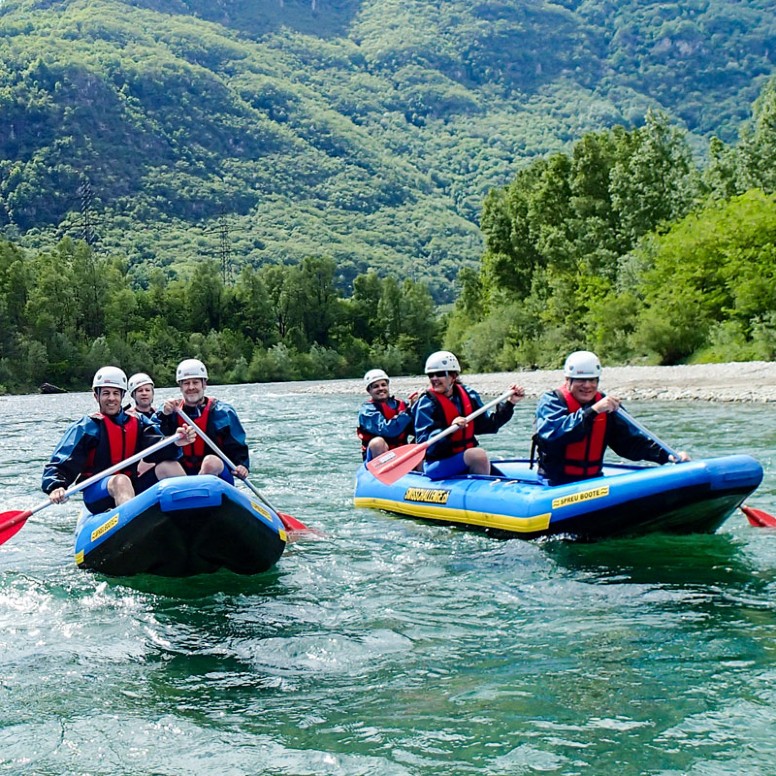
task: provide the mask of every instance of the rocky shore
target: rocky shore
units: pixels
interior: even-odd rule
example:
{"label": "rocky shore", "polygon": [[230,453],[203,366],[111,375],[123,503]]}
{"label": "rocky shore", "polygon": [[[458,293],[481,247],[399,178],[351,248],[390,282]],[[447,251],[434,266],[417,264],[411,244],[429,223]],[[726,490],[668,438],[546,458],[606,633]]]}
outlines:
{"label": "rocky shore", "polygon": [[[662,367],[640,366],[604,367],[601,383],[602,390],[626,400],[694,400],[718,402],[776,402],[776,362],[743,362],[733,363]],[[463,374],[464,381],[485,396],[496,395],[506,390],[511,383],[516,382],[525,388],[527,396],[535,398],[547,390],[562,384],[562,370],[537,370],[503,373]],[[341,380],[322,383],[301,383],[299,390],[304,393],[349,394],[357,395],[365,392],[361,380]],[[391,390],[401,397],[425,386],[425,378],[421,375],[413,377],[396,377],[392,379]]]}

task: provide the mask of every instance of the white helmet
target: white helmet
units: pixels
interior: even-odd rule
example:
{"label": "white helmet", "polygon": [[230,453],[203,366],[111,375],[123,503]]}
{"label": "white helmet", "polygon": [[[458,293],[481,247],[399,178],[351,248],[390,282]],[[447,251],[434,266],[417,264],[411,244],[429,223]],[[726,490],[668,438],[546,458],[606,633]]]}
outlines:
{"label": "white helmet", "polygon": [[427,374],[434,372],[453,372],[460,373],[461,369],[458,360],[454,354],[448,351],[438,351],[430,355],[427,359],[424,372]]}
{"label": "white helmet", "polygon": [[180,362],[176,371],[176,382],[179,383],[186,379],[198,378],[207,380],[208,376],[207,370],[203,362],[197,359],[187,359]]}
{"label": "white helmet", "polygon": [[367,371],[363,378],[366,389],[368,390],[372,383],[382,379],[390,382],[390,379],[385,371],[381,369],[374,369]]}
{"label": "white helmet", "polygon": [[104,366],[95,373],[91,387],[95,390],[102,387],[114,387],[126,392],[127,388],[127,377],[122,369],[112,366]]}
{"label": "white helmet", "polygon": [[132,397],[136,389],[144,385],[150,384],[153,389],[154,383],[151,377],[145,373],[136,373],[129,378],[128,385],[128,391]]}
{"label": "white helmet", "polygon": [[600,378],[602,369],[600,362],[595,353],[588,351],[575,351],[568,356],[565,362],[564,369],[564,376],[567,378]]}

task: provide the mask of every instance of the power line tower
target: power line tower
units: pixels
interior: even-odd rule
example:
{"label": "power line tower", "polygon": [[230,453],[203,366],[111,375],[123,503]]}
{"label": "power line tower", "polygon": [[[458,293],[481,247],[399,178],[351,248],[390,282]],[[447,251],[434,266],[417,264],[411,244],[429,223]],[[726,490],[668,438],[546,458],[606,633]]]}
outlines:
{"label": "power line tower", "polygon": [[219,243],[219,255],[222,278],[225,287],[231,280],[232,275],[231,252],[231,246],[228,221],[226,213],[223,211],[219,217],[218,225]]}
{"label": "power line tower", "polygon": [[82,221],[82,239],[92,248],[96,242],[95,225],[95,216],[93,204],[94,196],[89,180],[84,176],[82,176],[82,181],[78,189]]}

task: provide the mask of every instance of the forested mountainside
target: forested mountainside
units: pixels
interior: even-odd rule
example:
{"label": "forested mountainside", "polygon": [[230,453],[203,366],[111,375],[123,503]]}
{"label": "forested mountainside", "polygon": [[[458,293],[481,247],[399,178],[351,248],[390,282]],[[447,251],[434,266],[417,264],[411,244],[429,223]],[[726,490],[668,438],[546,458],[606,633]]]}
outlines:
{"label": "forested mountainside", "polygon": [[98,253],[127,257],[130,277],[143,287],[155,266],[186,276],[201,257],[220,258],[226,271],[318,256],[334,258],[342,288],[367,269],[428,282],[436,301],[449,301],[459,268],[476,266],[484,248],[478,225],[483,198],[539,156],[566,148],[587,133],[618,125],[640,126],[649,109],[662,109],[689,132],[695,154],[703,154],[712,134],[732,143],[766,79],[774,72],[776,21],[769,1],[712,0],[657,3],[634,0],[491,1],[453,0],[167,0],[1,0],[0,17],[0,226],[7,237],[40,249],[65,236],[86,238]]}

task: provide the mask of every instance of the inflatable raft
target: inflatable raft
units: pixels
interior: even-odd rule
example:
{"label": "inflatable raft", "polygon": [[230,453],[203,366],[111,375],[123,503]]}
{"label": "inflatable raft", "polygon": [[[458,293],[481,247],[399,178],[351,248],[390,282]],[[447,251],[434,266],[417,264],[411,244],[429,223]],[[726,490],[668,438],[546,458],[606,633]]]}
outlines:
{"label": "inflatable raft", "polygon": [[287,534],[278,515],[265,505],[217,477],[201,475],[165,479],[120,507],[100,514],[84,513],[75,529],[75,559],[78,566],[110,575],[127,576],[144,573],[170,577],[183,577],[226,569],[239,574],[255,574],[271,568],[284,552]]}
{"label": "inflatable raft", "polygon": [[356,506],[383,510],[412,517],[493,530],[499,534],[530,539],[551,534],[586,540],[660,532],[677,533],[713,533],[760,484],[764,472],[759,462],[746,454],[660,466],[606,465],[602,477],[550,488],[541,482],[527,460],[494,461],[491,476],[469,475],[432,481],[420,472],[410,472],[388,486],[378,480],[362,465],[357,473],[354,502]]}

